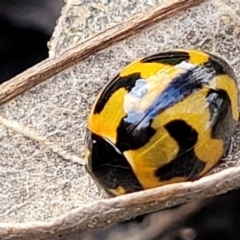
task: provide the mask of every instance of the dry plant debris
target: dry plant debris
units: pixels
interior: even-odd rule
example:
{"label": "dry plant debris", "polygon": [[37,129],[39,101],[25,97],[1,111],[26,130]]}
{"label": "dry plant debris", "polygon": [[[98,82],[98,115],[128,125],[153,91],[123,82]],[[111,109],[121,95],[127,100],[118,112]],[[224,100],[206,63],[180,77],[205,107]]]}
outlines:
{"label": "dry plant debris", "polygon": [[[165,1],[152,1],[153,8],[149,8],[147,13],[156,17],[147,19],[144,11],[148,6],[135,1],[140,8],[126,7],[131,10],[125,17],[119,10],[119,18],[110,17],[108,6],[95,5],[87,11],[88,5],[83,6],[81,1],[73,0],[67,2],[52,39],[50,53],[51,58],[27,71],[1,86],[0,97],[2,104],[0,108],[0,137],[1,141],[0,186],[1,217],[0,239],[47,239],[74,232],[101,227],[139,215],[187,202],[227,192],[240,186],[240,167],[238,167],[240,135],[238,128],[235,138],[232,153],[213,171],[218,173],[204,177],[198,181],[175,184],[111,199],[103,199],[107,196],[97,187],[86,173],[83,166],[83,143],[86,119],[91,105],[96,95],[106,82],[113,77],[118,70],[134,59],[165,49],[180,47],[191,48],[199,48],[222,56],[232,65],[239,80],[240,78],[240,44],[239,40],[240,28],[240,3],[235,0],[207,0],[203,1],[181,0],[170,1],[169,9],[162,18],[153,14],[165,7]],[[131,16],[135,16],[136,12],[140,12],[136,19],[146,19],[145,24],[138,26],[127,20]],[[97,33],[91,49],[88,41],[82,41],[93,33]],[[126,34],[121,36],[117,34],[116,27],[111,26],[119,21],[118,30]],[[114,32],[116,39],[106,38]],[[122,0],[119,6],[124,8],[126,1]],[[81,20],[77,26],[79,16],[84,12]],[[119,3],[109,1],[113,5]],[[112,12],[117,13],[112,6]],[[103,30],[97,27],[103,25]],[[7,100],[18,95],[15,99]],[[77,44],[76,48],[70,48]],[[20,84],[21,80],[26,82]],[[9,93],[13,94],[8,98]]]}

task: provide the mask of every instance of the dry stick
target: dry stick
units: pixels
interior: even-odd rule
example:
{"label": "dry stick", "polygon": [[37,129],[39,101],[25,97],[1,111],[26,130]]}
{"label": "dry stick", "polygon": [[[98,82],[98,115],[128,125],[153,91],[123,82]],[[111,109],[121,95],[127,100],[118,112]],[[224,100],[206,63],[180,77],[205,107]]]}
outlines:
{"label": "dry stick", "polygon": [[181,11],[198,4],[199,4],[205,0],[177,0],[172,3],[150,9],[137,15],[120,24],[110,28],[97,34],[91,38],[84,41],[63,53],[61,56],[47,59],[32,67],[20,74],[0,85],[0,105],[10,100],[26,91],[63,70],[75,64],[81,60],[98,51],[108,47],[110,45],[137,33],[143,29],[148,27]]}

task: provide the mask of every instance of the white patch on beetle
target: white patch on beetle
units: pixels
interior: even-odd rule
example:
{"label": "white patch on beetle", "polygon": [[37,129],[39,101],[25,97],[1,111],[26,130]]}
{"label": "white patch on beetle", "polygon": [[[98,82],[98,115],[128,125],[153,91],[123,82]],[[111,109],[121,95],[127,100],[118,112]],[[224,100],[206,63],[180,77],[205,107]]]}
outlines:
{"label": "white patch on beetle", "polygon": [[182,61],[182,62],[174,66],[177,68],[181,68],[186,70],[190,70],[195,68],[197,66],[193,64],[186,61]]}
{"label": "white patch on beetle", "polygon": [[129,94],[134,97],[140,99],[147,93],[147,85],[148,85],[146,81],[143,79],[138,79],[136,82],[135,86],[132,88]]}
{"label": "white patch on beetle", "polygon": [[124,96],[124,102],[123,106],[124,110],[126,113],[131,113],[129,112],[135,111],[141,99],[143,99],[146,94],[147,94],[148,90],[148,83],[146,80],[142,79],[138,79],[135,84],[135,85],[131,90],[129,93]]}

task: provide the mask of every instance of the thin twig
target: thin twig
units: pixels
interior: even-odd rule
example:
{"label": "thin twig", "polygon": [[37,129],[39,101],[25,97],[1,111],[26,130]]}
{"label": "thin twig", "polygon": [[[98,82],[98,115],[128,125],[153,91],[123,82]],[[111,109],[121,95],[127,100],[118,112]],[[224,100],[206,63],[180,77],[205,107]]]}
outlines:
{"label": "thin twig", "polygon": [[168,18],[179,12],[188,8],[199,4],[205,0],[178,0],[166,5],[153,8],[134,16],[128,20],[97,34],[91,38],[84,41],[63,53],[62,55],[54,58],[49,58],[32,67],[20,74],[14,77],[1,85],[0,86],[0,105],[6,102],[28,90],[38,84],[51,77],[55,74],[77,63],[90,55],[111,45],[119,41],[137,33],[142,30],[160,21]]}

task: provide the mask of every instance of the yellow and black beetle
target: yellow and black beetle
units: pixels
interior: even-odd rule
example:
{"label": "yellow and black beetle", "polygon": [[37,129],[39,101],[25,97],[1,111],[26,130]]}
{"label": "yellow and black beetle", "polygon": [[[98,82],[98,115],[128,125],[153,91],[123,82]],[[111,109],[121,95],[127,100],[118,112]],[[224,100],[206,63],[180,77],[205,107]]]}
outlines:
{"label": "yellow and black beetle", "polygon": [[238,91],[236,79],[232,69],[223,59],[205,52],[196,50],[177,49],[170,51],[166,51],[135,61],[127,66],[113,79],[106,85],[99,95],[92,108],[88,121],[88,127],[86,139],[86,169],[97,182],[110,193],[118,195],[155,187],[170,183],[197,179],[210,170],[220,159],[225,153],[231,141],[238,118]]}

